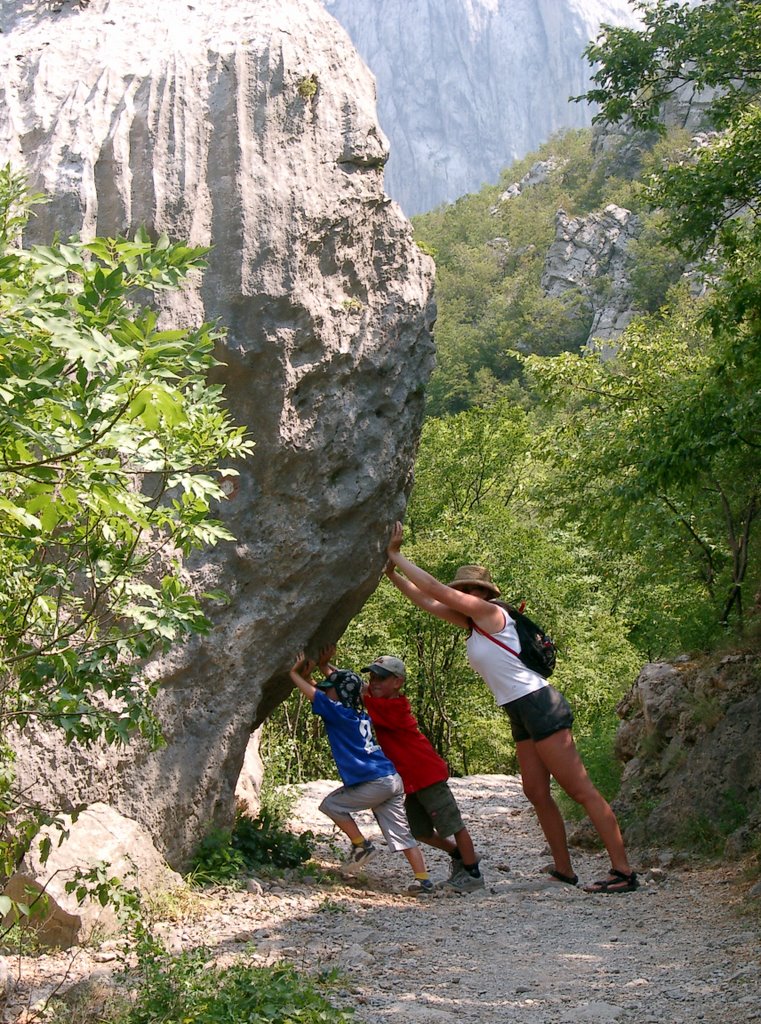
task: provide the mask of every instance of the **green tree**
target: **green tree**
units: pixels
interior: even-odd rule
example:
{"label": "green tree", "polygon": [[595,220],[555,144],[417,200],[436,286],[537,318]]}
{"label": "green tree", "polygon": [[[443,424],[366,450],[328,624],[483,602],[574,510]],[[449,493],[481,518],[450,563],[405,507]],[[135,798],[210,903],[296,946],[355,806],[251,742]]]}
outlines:
{"label": "green tree", "polygon": [[[205,383],[220,330],[207,323],[190,330],[163,330],[145,300],[160,290],[174,288],[203,268],[205,251],[161,238],[152,243],[142,230],[133,240],[100,238],[24,248],[20,239],[36,197],[29,195],[22,177],[6,168],[0,172],[0,573],[0,722],[7,740],[7,726],[22,727],[32,715],[60,727],[68,740],[122,742],[138,729],[156,742],[160,739],[150,705],[156,689],[140,675],[140,660],[190,634],[210,628],[199,598],[183,573],[183,560],[191,551],[231,537],[211,514],[212,504],[223,497],[219,484],[219,463],[246,457],[253,445],[225,411],[221,389]],[[1,761],[6,826],[18,809],[10,793],[10,753],[4,748]],[[10,844],[0,871],[6,873],[17,850]]]}
{"label": "green tree", "polygon": [[[559,408],[543,450],[552,464],[554,490],[547,500],[589,535],[643,561],[643,545],[651,554],[643,563],[656,581],[671,576],[673,591],[686,586],[696,607],[708,602],[713,611],[714,629],[731,618],[742,623],[744,591],[757,580],[754,528],[761,512],[761,371],[757,357],[749,356],[745,366],[729,363],[725,336],[707,331],[699,305],[687,298],[666,316],[635,321],[617,345],[616,358],[605,363],[588,356],[565,354],[555,360],[528,359],[528,364],[546,400]],[[693,611],[701,633],[705,627],[703,617]],[[683,566],[692,567],[686,579]]]}
{"label": "green tree", "polygon": [[757,211],[761,195],[761,111],[758,102],[761,91],[761,7],[753,0],[705,0],[697,4],[664,0],[650,0],[635,4],[643,20],[641,29],[604,26],[598,40],[587,48],[586,57],[595,68],[592,87],[582,98],[601,105],[596,119],[616,123],[626,119],[636,128],[664,130],[660,117],[663,102],[686,85],[709,98],[707,115],[719,133],[713,140],[692,149],[683,159],[672,161],[651,176],[647,190],[651,206],[664,208],[670,215],[671,237],[690,253],[703,253],[717,244],[732,256],[736,224],[725,239],[722,231],[736,216]]}
{"label": "green tree", "polygon": [[[652,391],[625,399],[628,421],[637,420],[639,433],[622,430],[620,444],[640,445],[635,458],[619,448],[609,467],[627,494],[654,497],[691,540],[706,588],[716,601],[721,622],[742,614],[759,501],[759,402],[761,319],[761,228],[758,217],[761,194],[761,6],[746,0],[710,0],[697,4],[653,0],[638,4],[643,26],[635,30],[606,26],[586,54],[596,68],[587,98],[601,105],[598,118],[614,122],[628,119],[635,128],[664,129],[659,119],[664,101],[685,85],[704,95],[716,135],[668,159],[648,177],[644,195],[651,207],[662,209],[665,235],[689,257],[704,256],[712,289],[698,321],[691,317],[688,333],[679,337],[681,313],[667,317],[663,325],[644,323],[632,328],[622,349],[618,377],[637,381],[642,367],[658,359],[661,376],[676,375],[662,386],[651,380]],[[614,380],[610,377],[600,390],[610,398]]]}

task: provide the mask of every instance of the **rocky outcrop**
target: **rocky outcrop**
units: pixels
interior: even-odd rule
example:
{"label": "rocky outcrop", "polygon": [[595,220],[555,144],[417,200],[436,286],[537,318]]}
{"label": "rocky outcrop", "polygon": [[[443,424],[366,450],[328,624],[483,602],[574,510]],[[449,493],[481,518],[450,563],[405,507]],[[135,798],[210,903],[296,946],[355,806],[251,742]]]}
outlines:
{"label": "rocky outcrop", "polygon": [[674,663],[647,664],[617,710],[623,719],[617,734],[616,752],[625,765],[621,789],[616,802],[628,823],[627,834],[631,841],[643,846],[675,841],[692,846],[726,837],[728,853],[741,853],[761,837],[761,657],[754,651],[693,660],[685,657]]}
{"label": "rocky outcrop", "polygon": [[[593,152],[599,161],[604,159],[607,173],[628,178],[635,178],[640,174],[643,155],[649,151],[659,136],[657,132],[634,130],[627,119],[616,125],[604,121],[597,124],[593,132]],[[665,129],[680,129],[692,135],[701,135],[710,125],[709,109],[717,94],[714,88],[698,90],[690,83],[675,88],[660,110],[660,119]]]}
{"label": "rocky outcrop", "polygon": [[343,25],[377,78],[380,121],[393,146],[387,174],[388,190],[411,216],[480,188],[485,181],[497,181],[503,169],[546,141],[556,131],[589,125],[593,111],[585,104],[571,102],[570,96],[583,94],[589,84],[590,67],[581,55],[590,40],[597,36],[600,24],[635,25],[634,11],[625,0],[366,0],[323,0],[326,7]]}
{"label": "rocky outcrop", "polygon": [[107,806],[95,803],[75,818],[63,816],[58,826],[46,826],[38,838],[50,842],[50,854],[42,858],[38,842],[34,843],[4,890],[8,896],[33,907],[28,923],[42,943],[65,948],[88,941],[96,929],[100,935],[112,934],[120,929],[116,909],[120,897],[103,906],[94,890],[79,900],[76,888],[68,893],[67,884],[80,882],[86,890],[97,882],[82,877],[107,865],[104,875],[98,882],[119,879],[125,891],[134,891],[145,897],[183,887],[182,878],[168,867],[156,849],[146,829]]}
{"label": "rocky outcrop", "polygon": [[629,242],[638,237],[641,228],[638,218],[627,210],[610,203],[603,211],[574,218],[559,210],[556,216],[556,237],[548,251],[541,280],[542,287],[548,296],[570,300],[570,304],[581,299],[581,308],[592,318],[589,339],[605,351],[604,342],[617,338],[635,315],[631,299]]}
{"label": "rocky outcrop", "polygon": [[148,668],[163,683],[158,707],[168,745],[153,754],[137,745],[121,752],[61,747],[56,735],[38,730],[19,744],[18,772],[35,797],[65,810],[102,800],[145,825],[173,866],[180,866],[211,823],[230,821],[234,792],[250,733],[291,688],[285,672],[296,651],[336,640],[375,587],[382,570],[389,526],[405,509],[423,409],[423,389],[432,367],[432,263],[415,246],[407,220],[384,192],[383,171],[389,148],[376,120],[374,83],[343,31],[316,0],[218,0],[213,4],[147,0],[94,0],[83,9],[68,4],[56,15],[45,5],[3,6],[0,160],[27,170],[32,187],[51,194],[32,225],[35,240],[79,231],[85,236],[129,233],[139,226],[213,247],[204,277],[163,311],[167,322],[220,321],[230,332],[218,350],[219,371],[235,420],[247,425],[257,445],[218,513],[237,539],[188,565],[199,590],[222,587],[230,604],[210,609],[215,626],[210,638],[178,648]]}

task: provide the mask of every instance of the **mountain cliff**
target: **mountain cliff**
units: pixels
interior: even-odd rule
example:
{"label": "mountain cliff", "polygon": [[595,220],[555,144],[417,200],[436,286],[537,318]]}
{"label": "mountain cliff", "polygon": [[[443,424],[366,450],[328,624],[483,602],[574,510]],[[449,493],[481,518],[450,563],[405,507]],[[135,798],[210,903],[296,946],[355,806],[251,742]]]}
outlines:
{"label": "mountain cliff", "polygon": [[376,77],[379,120],[392,145],[386,180],[388,189],[410,216],[430,209],[497,179],[502,169],[541,144],[558,130],[589,125],[593,113],[587,105],[570,102],[569,97],[586,91],[589,67],[581,54],[602,23],[634,25],[634,13],[628,0],[323,0],[325,7],[342,24]]}

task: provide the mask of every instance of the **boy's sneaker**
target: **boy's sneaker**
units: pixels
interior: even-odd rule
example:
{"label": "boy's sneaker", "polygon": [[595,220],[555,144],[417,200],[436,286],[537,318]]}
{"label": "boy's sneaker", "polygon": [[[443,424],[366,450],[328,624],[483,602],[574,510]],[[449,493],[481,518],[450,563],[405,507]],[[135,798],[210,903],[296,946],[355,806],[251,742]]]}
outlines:
{"label": "boy's sneaker", "polygon": [[460,893],[466,893],[476,891],[484,888],[485,886],[483,875],[473,876],[468,871],[463,868],[460,872],[447,880],[442,887],[445,891]]}
{"label": "boy's sneaker", "polygon": [[344,867],[344,871],[348,873],[353,873],[358,871],[372,860],[377,854],[377,849],[369,840],[365,840],[360,846],[352,846],[348,859]]}
{"label": "boy's sneaker", "polygon": [[435,891],[435,886],[432,880],[430,878],[421,880],[417,879],[406,888],[409,895],[420,896],[432,895]]}
{"label": "boy's sneaker", "polygon": [[465,870],[461,859],[451,858],[451,861],[449,875],[444,884],[451,881],[455,878],[462,872]]}

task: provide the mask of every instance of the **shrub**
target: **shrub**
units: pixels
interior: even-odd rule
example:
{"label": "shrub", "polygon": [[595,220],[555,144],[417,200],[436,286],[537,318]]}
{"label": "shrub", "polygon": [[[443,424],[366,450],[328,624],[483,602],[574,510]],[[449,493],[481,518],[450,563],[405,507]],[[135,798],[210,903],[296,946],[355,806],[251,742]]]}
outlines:
{"label": "shrub", "polygon": [[285,828],[277,812],[265,807],[256,818],[238,812],[232,831],[213,828],[200,843],[192,859],[189,878],[198,885],[230,882],[246,871],[264,866],[283,868],[295,867],[309,859],[314,848],[315,835],[310,831],[297,835]]}
{"label": "shrub", "polygon": [[143,982],[135,1003],[118,1024],[174,1024],[179,1021],[191,1021],[195,1024],[249,1024],[254,1021],[270,1024],[347,1024],[353,1019],[350,1011],[335,1008],[320,990],[318,982],[300,975],[291,966],[255,967],[244,962],[222,969],[208,965],[209,953],[200,949],[173,958],[164,953],[142,963]]}
{"label": "shrub", "polygon": [[[137,966],[121,975],[124,989],[110,991],[107,1005],[99,1003],[96,992],[87,997],[57,1008],[53,1020],[58,1024],[80,1024],[87,1021],[106,1021],[110,1024],[176,1024],[183,1021],[198,1024],[305,1024],[349,1024],[354,1019],[352,1011],[334,1007],[324,993],[337,979],[332,973],[311,977],[300,974],[291,966],[256,967],[244,959],[224,969],[215,965],[208,950],[202,948],[173,956],[158,942],[144,933],[137,946]],[[134,1000],[127,995],[127,988],[134,993]]]}
{"label": "shrub", "polygon": [[200,885],[231,881],[245,870],[245,861],[243,855],[231,845],[231,831],[214,827],[200,842],[191,860],[189,877],[192,882]]}
{"label": "shrub", "polygon": [[295,867],[309,859],[314,849],[314,834],[308,830],[301,834],[297,835],[283,828],[277,818],[265,809],[255,819],[239,813],[232,836],[232,847],[240,853],[248,867],[271,864],[282,868]]}

